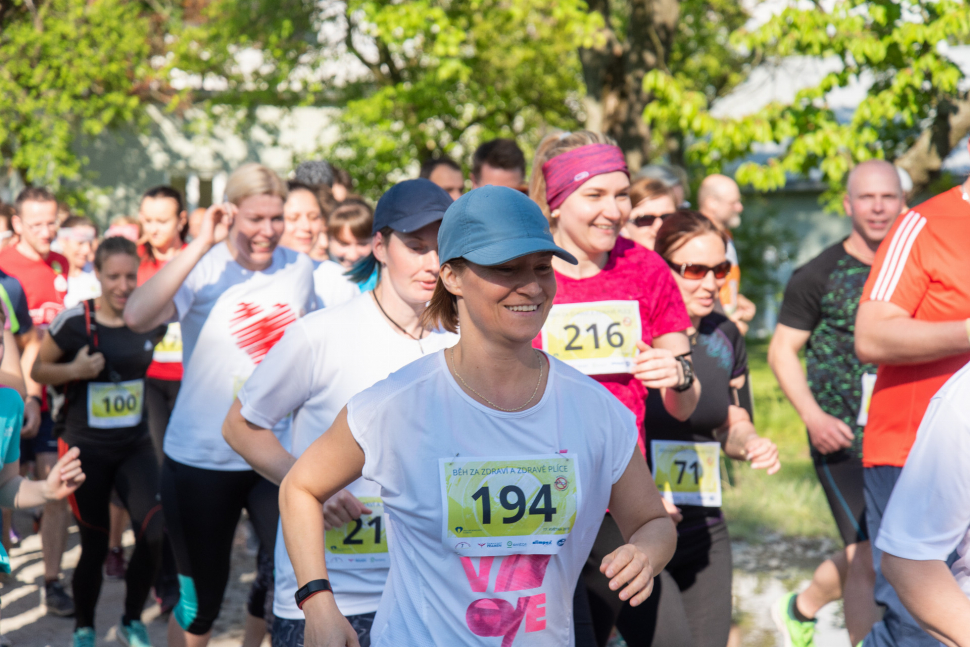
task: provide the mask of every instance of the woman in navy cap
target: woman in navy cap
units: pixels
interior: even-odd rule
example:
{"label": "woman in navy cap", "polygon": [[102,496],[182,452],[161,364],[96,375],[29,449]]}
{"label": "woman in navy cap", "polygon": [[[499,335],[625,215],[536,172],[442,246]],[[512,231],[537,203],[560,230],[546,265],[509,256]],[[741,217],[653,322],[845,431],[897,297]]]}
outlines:
{"label": "woman in navy cap", "polygon": [[[234,402],[222,430],[227,441],[255,470],[278,485],[301,453],[325,432],[351,397],[416,359],[456,343],[457,335],[423,325],[421,318],[432,296],[439,272],[437,235],[440,222],[452,200],[442,188],[425,179],[404,181],[387,191],[378,203],[375,216],[377,223],[372,260],[381,277],[376,288],[345,303],[315,312],[293,324],[263,360]],[[353,628],[362,647],[368,646],[371,625],[386,583],[389,564],[388,540],[379,485],[359,478],[334,495],[324,504],[325,542],[325,547],[337,608]],[[276,547],[272,639],[273,647],[303,647],[305,617],[294,601],[298,582],[282,541],[278,537]],[[291,451],[287,450],[271,430],[293,412]]]}
{"label": "woman in navy cap", "polygon": [[451,348],[421,358],[351,398],[330,428],[303,453],[281,484],[282,528],[299,587],[294,599],[306,616],[305,645],[319,647],[357,645],[356,635],[335,604],[324,551],[324,520],[320,505],[361,476],[377,484],[391,530],[389,578],[373,624],[371,645],[511,645],[558,646],[573,644],[572,592],[602,520],[603,510],[609,505],[627,542],[604,559],[601,567],[620,599],[639,606],[651,592],[653,575],[662,569],[674,551],[675,533],[638,448],[635,417],[598,383],[532,346],[557,293],[552,256],[574,263],[574,257],[554,244],[546,221],[536,204],[514,189],[488,186],[468,193],[447,209],[438,236],[441,270],[425,319],[431,325],[454,331],[461,325],[461,340]]}

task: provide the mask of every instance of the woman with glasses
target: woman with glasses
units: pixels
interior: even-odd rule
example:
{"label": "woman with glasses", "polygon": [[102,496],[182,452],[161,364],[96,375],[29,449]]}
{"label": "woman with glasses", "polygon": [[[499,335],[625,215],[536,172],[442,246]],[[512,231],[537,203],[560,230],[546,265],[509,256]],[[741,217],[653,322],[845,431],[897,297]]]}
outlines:
{"label": "woman with glasses", "polygon": [[649,249],[654,249],[656,236],[663,222],[677,211],[674,193],[660,180],[649,178],[643,178],[633,183],[630,187],[630,200],[633,207],[628,221],[621,231],[621,235]]}
{"label": "woman with glasses", "polygon": [[[672,516],[677,524],[678,540],[675,556],[655,581],[655,593],[642,608],[611,606],[617,626],[630,647],[651,645],[721,647],[727,643],[731,620],[732,564],[730,542],[721,506],[720,473],[720,450],[733,459],[748,461],[753,469],[765,469],[771,475],[781,468],[775,443],[758,435],[751,421],[751,411],[738,406],[737,390],[743,386],[747,367],[745,342],[734,323],[714,309],[718,293],[732,266],[726,258],[726,237],[707,218],[695,212],[682,210],[668,218],[659,229],[655,249],[667,263],[685,303],[691,322],[690,336],[694,370],[704,389],[694,412],[683,422],[671,416],[655,390],[647,395],[645,425],[649,441],[648,456],[656,484],[668,502],[677,506]],[[602,530],[591,558],[614,551],[619,535],[607,542]],[[601,577],[586,578],[591,591],[609,590]]]}

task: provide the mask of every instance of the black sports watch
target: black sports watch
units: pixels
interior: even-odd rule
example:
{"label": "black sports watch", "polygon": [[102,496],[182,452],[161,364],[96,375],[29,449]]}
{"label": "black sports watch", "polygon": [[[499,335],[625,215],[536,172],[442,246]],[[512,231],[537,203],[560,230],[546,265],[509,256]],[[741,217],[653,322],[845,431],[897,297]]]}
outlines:
{"label": "black sports watch", "polygon": [[684,382],[680,385],[672,388],[677,392],[684,392],[688,390],[692,387],[695,378],[691,363],[685,358],[692,353],[685,353],[675,357],[680,361],[684,376]]}
{"label": "black sports watch", "polygon": [[309,598],[318,593],[328,591],[333,592],[330,582],[326,579],[312,580],[302,587],[298,589],[295,595],[295,600],[298,608],[302,609],[302,606]]}

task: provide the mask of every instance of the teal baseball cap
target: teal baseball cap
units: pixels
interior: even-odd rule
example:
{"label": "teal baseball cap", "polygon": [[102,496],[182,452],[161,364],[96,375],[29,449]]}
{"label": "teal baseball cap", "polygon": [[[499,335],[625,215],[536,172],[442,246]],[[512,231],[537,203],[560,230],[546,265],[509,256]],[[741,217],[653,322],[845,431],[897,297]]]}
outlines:
{"label": "teal baseball cap", "polygon": [[537,204],[520,191],[506,187],[489,185],[468,192],[451,204],[445,212],[438,234],[438,252],[441,263],[460,257],[478,265],[493,266],[533,253],[550,252],[573,265],[579,263],[574,256],[555,244],[547,219]]}

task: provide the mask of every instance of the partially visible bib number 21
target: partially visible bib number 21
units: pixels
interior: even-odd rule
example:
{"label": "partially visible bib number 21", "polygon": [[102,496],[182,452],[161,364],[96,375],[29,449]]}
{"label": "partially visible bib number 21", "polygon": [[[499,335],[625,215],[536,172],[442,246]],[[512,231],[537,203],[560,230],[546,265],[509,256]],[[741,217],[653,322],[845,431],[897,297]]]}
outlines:
{"label": "partially visible bib number 21", "polygon": [[141,379],[112,383],[88,382],[88,423],[91,428],[106,429],[129,427],[134,426],[141,422],[143,411],[145,382]]}
{"label": "partially visible bib number 21", "polygon": [[371,514],[365,515],[340,527],[327,530],[325,535],[328,564],[344,569],[388,568],[389,564],[387,537],[382,499],[374,497],[363,497],[359,500],[371,510]]}

